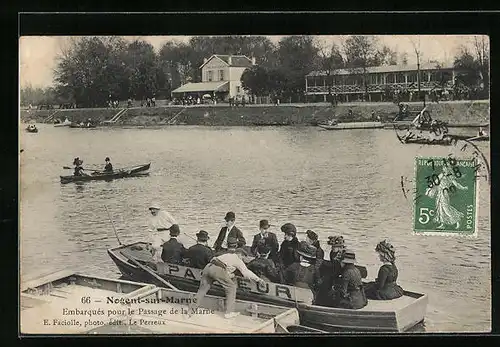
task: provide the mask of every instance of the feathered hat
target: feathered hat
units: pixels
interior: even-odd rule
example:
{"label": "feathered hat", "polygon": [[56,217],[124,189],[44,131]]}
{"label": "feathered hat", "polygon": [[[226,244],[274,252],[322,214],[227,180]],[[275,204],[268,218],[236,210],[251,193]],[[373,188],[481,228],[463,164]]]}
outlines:
{"label": "feathered hat", "polygon": [[395,261],[395,247],[385,240],[383,240],[376,245],[375,251],[382,255],[382,257],[391,263]]}

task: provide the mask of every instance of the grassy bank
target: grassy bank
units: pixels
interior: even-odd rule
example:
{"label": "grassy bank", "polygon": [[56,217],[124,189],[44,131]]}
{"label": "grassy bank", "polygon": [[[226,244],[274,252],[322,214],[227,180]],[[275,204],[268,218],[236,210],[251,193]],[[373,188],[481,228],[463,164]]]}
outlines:
{"label": "grassy bank", "polygon": [[[172,106],[149,108],[129,108],[118,120],[116,125],[156,125],[163,124],[210,125],[304,125],[321,123],[329,120],[335,115],[342,120],[351,109],[355,120],[369,120],[373,112],[384,120],[390,120],[394,118],[398,111],[397,105],[390,103],[351,103],[349,104],[342,104],[332,107],[328,104],[286,104],[278,106],[266,105],[253,105],[242,107],[229,107],[228,105]],[[464,124],[489,122],[489,101],[458,101],[427,105],[432,117],[453,124]],[[42,122],[52,115],[56,118],[67,118],[71,121],[80,122],[90,118],[99,122],[112,119],[121,109],[105,109],[45,110],[21,111],[21,121],[26,122],[31,121]],[[422,104],[415,103],[411,104],[412,109],[419,109]]]}

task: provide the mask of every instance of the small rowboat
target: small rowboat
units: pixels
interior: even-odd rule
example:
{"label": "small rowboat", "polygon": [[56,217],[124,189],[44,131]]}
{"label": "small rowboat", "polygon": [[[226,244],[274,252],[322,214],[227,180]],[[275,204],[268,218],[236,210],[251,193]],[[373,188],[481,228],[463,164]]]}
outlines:
{"label": "small rowboat", "polygon": [[116,170],[115,169],[113,173],[95,172],[91,175],[85,176],[73,176],[75,175],[67,176],[60,176],[61,183],[80,182],[86,181],[101,180],[110,180],[131,177],[145,176],[150,174],[144,171],[149,170],[151,163],[147,163],[149,164],[140,165],[129,168],[124,168]]}
{"label": "small rowboat", "polygon": [[380,122],[352,122],[350,123],[339,123],[332,125],[322,124],[318,124],[318,126],[326,130],[341,130],[362,129],[380,129],[384,128],[384,124]]}
{"label": "small rowboat", "polygon": [[[237,277],[237,299],[288,307],[297,307],[301,320],[301,325],[328,332],[345,331],[362,331],[403,332],[413,327],[424,320],[428,299],[427,295],[413,292],[405,291],[402,297],[392,300],[369,300],[368,305],[359,310],[325,307],[312,304],[312,292],[307,289],[276,283],[266,282],[264,286],[248,279]],[[130,257],[153,268],[155,273],[181,290],[196,292],[199,288],[202,270],[174,264],[162,263],[154,263],[151,254],[145,249],[146,243],[140,242],[108,249],[108,253],[123,275],[131,279],[163,286],[160,282],[149,273],[129,261]],[[215,284],[208,293],[212,295],[224,297],[224,289]]]}
{"label": "small rowboat", "polygon": [[30,127],[32,126],[28,126],[26,129],[27,132],[32,133],[38,133],[38,128],[37,130],[36,126]]}
{"label": "small rowboat", "polygon": [[69,127],[72,128],[96,128],[96,125],[92,124],[84,124],[73,123],[69,124]]}

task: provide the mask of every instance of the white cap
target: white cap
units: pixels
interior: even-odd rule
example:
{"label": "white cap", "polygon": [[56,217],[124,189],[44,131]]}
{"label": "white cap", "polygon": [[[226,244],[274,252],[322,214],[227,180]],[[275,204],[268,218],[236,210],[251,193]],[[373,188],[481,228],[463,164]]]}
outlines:
{"label": "white cap", "polygon": [[161,209],[160,204],[158,202],[154,202],[152,203],[151,203],[149,208],[152,209],[152,208],[157,209]]}

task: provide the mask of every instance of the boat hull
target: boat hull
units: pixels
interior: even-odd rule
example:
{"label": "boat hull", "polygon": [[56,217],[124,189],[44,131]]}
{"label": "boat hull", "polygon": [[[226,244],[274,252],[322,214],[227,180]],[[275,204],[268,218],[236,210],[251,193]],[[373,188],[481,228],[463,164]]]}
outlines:
{"label": "boat hull", "polygon": [[380,129],[384,128],[384,124],[380,122],[355,122],[351,123],[339,123],[335,125],[318,124],[318,126],[326,130],[342,130],[363,129]]}
{"label": "boat hull", "polygon": [[128,170],[116,171],[111,174],[99,174],[87,176],[60,176],[61,183],[80,182],[99,180],[110,180],[131,177],[138,177],[148,175],[145,171],[149,170],[151,163],[142,165],[136,166]]}
{"label": "boat hull", "polygon": [[[260,302],[288,307],[294,307],[298,309],[302,325],[328,332],[345,331],[370,331],[399,332],[406,331],[424,320],[428,300],[427,295],[406,291],[404,297],[388,301],[370,300],[367,306],[359,310],[355,310],[317,306],[301,300],[301,295],[296,295],[295,291],[304,292],[303,288],[291,287],[294,297],[290,299],[268,295],[262,295],[246,290],[237,290],[237,298],[242,300]],[[131,279],[155,284],[159,286],[165,285],[145,271],[134,265],[120,253],[123,249],[135,245],[146,245],[143,243],[137,243],[107,250],[109,255],[124,276]],[[189,276],[181,270],[182,266],[170,264],[165,264],[169,271],[156,271],[157,274],[179,289],[192,292],[196,292],[199,288],[198,269],[191,269]],[[208,294],[218,296],[225,296],[224,290],[220,287],[213,286]],[[148,263],[146,257],[139,259],[138,260]],[[282,287],[290,287],[284,285],[278,285]]]}

